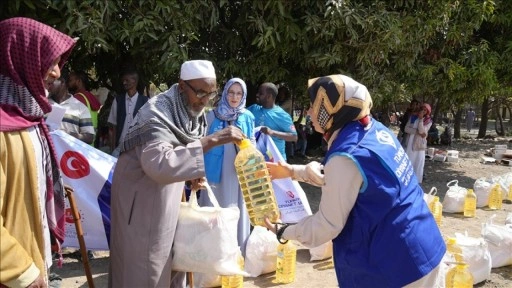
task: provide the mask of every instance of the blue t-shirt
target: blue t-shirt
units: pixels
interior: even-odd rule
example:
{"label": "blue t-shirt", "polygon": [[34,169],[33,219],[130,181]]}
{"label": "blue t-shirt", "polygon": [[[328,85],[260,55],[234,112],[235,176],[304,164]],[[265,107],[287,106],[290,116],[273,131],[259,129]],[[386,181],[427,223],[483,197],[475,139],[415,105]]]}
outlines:
{"label": "blue t-shirt", "polygon": [[[275,106],[270,109],[266,109],[261,106],[257,104],[253,104],[247,109],[253,113],[255,121],[255,127],[264,126],[276,131],[290,133],[297,135],[296,130],[291,117],[288,113],[279,106]],[[272,136],[272,139],[279,151],[286,161],[285,144],[285,140]]]}

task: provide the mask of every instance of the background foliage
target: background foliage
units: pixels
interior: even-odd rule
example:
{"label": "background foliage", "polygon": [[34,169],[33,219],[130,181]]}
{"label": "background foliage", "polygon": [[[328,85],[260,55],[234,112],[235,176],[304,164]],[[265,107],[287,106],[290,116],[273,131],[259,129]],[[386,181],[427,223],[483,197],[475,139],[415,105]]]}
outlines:
{"label": "background foliage", "polygon": [[512,81],[512,1],[504,0],[421,0],[355,0],[195,0],[189,1],[167,0],[9,0],[0,2],[0,19],[18,16],[30,17],[51,25],[67,34],[80,38],[70,60],[69,67],[93,72],[96,85],[106,86],[116,91],[119,86],[119,74],[122,69],[134,66],[140,71],[143,84],[174,83],[178,77],[180,64],[185,60],[202,58],[211,60],[216,67],[219,85],[234,75],[247,81],[251,98],[258,84],[267,81],[284,84],[289,87],[297,102],[307,105],[309,101],[305,95],[307,79],[324,75],[342,73],[350,76],[367,86],[372,94],[376,110],[386,113],[406,108],[402,105],[414,98],[434,104],[436,115],[450,111],[456,116],[455,129],[456,137],[462,113],[470,105],[482,107],[478,114],[497,117],[501,110],[497,107],[508,107]]}

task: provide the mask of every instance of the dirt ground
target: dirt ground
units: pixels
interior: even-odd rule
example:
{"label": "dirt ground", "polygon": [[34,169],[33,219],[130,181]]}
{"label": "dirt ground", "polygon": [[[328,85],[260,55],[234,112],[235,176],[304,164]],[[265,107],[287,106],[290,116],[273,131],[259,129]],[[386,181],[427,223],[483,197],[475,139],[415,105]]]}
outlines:
{"label": "dirt ground", "polygon": [[[446,184],[452,180],[459,180],[458,185],[467,188],[472,188],[476,178],[496,176],[512,172],[512,167],[494,164],[480,164],[480,158],[487,150],[498,144],[509,144],[508,148],[512,148],[509,142],[512,138],[503,138],[492,140],[483,140],[467,139],[454,142],[451,147],[441,146],[433,146],[438,149],[451,149],[459,151],[459,161],[455,163],[426,161],[425,168],[426,178],[421,186],[427,193],[433,187],[438,188],[438,194],[442,200],[448,188]],[[244,287],[338,287],[335,273],[329,260],[309,262],[310,256],[308,250],[299,250],[297,256],[297,266],[296,281],[290,284],[282,285],[274,283],[274,273],[265,274],[255,278],[244,278]],[[481,225],[494,214],[497,214],[494,223],[504,225],[507,214],[512,212],[512,205],[510,201],[504,201],[502,210],[477,209],[476,218],[465,218],[460,214],[443,213],[441,228],[444,237],[453,236],[455,232],[463,233],[467,231],[469,236],[480,237]],[[70,257],[66,257],[63,269],[53,268],[52,271],[58,273],[63,279],[61,287],[65,288],[82,287],[88,287],[82,262]],[[93,274],[95,287],[107,287],[108,259],[108,252],[102,251],[95,251],[95,258],[89,262]],[[489,279],[475,286],[489,288],[512,287],[512,265],[500,268],[492,269],[491,275]],[[318,188],[304,184],[303,187],[306,192],[313,211],[317,211],[321,193]],[[293,163],[302,163],[313,160],[318,160],[318,157],[308,157],[304,159],[296,159],[290,161]]]}

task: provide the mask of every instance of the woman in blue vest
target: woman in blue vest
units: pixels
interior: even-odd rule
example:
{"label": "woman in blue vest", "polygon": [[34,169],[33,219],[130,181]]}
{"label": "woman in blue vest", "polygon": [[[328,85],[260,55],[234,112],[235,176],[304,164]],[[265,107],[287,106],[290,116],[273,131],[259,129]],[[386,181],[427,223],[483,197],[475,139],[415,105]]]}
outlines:
{"label": "woman in blue vest", "polygon": [[311,248],[332,240],[335,269],[339,287],[436,287],[442,258],[446,249],[441,233],[423,199],[423,193],[406,153],[392,132],[370,116],[371,98],[365,86],[344,75],[332,75],[309,80],[308,91],[312,106],[308,112],[316,131],[322,133],[328,144],[328,149],[323,165],[314,161],[306,165],[290,165],[286,163],[267,164],[273,179],[287,177],[322,186],[322,196],[318,212],[303,219],[295,225],[266,223],[268,228],[276,233],[279,240],[296,240]]}
{"label": "woman in blue vest", "polygon": [[[206,177],[221,207],[237,206],[240,210],[240,217],[237,232],[238,243],[243,254],[245,257],[245,246],[250,233],[250,223],[248,214],[240,187],[235,169],[234,162],[238,149],[235,144],[231,143],[213,148],[204,155]],[[254,142],[253,136],[254,124],[254,117],[252,113],[245,108],[247,95],[247,90],[245,82],[239,78],[233,78],[228,81],[225,86],[220,100],[217,106],[207,114],[208,131],[207,135],[212,134],[230,125],[234,125],[240,128],[245,135]],[[213,206],[204,192],[198,201],[201,206]]]}

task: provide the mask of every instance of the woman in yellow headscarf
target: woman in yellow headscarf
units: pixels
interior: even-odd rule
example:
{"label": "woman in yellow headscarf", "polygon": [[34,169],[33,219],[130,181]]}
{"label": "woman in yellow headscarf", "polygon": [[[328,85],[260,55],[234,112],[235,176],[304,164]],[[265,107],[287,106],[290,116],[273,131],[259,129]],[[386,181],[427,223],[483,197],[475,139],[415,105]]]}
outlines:
{"label": "woman in yellow headscarf", "polygon": [[314,247],[333,240],[333,255],[337,279],[340,287],[435,287],[441,260],[446,250],[440,231],[423,199],[423,192],[415,176],[410,162],[394,133],[370,116],[372,101],[367,88],[349,77],[342,75],[332,75],[309,80],[308,90],[312,105],[308,113],[317,132],[323,133],[329,148],[323,163],[313,162],[306,165],[296,165],[267,163],[273,179],[290,177],[322,187],[322,196],[318,212],[303,219],[294,225],[266,223],[268,229],[276,233],[278,240],[296,240],[309,247]]}

